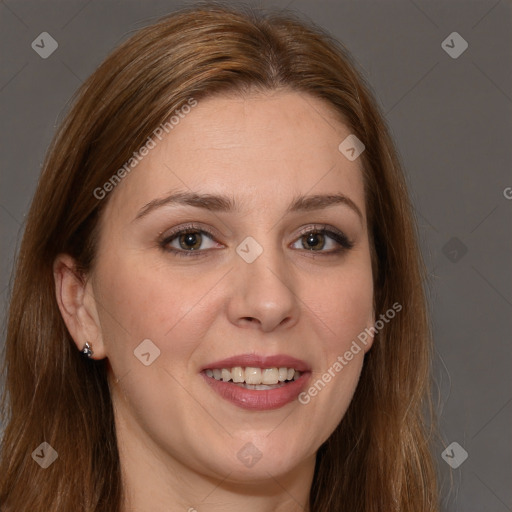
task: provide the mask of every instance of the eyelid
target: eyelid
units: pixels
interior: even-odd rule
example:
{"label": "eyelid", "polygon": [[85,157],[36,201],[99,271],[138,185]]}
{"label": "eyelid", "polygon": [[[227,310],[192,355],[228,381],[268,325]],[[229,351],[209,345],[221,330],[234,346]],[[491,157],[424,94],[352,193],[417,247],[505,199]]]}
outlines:
{"label": "eyelid", "polygon": [[180,234],[184,232],[191,231],[195,231],[208,234],[210,238],[214,239],[222,237],[217,232],[210,228],[192,222],[181,225],[175,227],[170,230],[164,232],[160,235],[159,240],[163,242],[171,239]]}

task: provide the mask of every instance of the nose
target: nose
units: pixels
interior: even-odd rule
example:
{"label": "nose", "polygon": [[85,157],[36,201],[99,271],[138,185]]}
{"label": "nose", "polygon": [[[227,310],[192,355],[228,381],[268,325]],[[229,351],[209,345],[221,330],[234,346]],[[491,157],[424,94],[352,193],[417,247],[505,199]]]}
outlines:
{"label": "nose", "polygon": [[292,266],[284,260],[283,256],[278,249],[273,250],[265,248],[258,258],[250,263],[237,256],[236,265],[232,279],[232,288],[228,305],[228,315],[231,322],[240,327],[258,328],[265,332],[270,332],[281,326],[288,329],[297,323],[299,317],[300,301],[296,293],[297,285],[294,278]]}

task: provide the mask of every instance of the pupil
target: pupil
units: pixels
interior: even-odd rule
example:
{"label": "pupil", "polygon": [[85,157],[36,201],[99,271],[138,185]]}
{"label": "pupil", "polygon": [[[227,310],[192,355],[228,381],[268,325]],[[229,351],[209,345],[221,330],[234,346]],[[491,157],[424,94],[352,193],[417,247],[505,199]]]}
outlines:
{"label": "pupil", "polygon": [[320,247],[316,247],[321,249],[323,246],[323,235],[318,233],[309,233],[306,238],[306,243],[311,247],[307,247],[313,251],[313,247],[310,246],[316,246],[320,243]]}
{"label": "pupil", "polygon": [[201,244],[201,238],[199,234],[193,233],[187,233],[180,236],[180,246],[184,249],[190,249],[194,250],[199,248]]}

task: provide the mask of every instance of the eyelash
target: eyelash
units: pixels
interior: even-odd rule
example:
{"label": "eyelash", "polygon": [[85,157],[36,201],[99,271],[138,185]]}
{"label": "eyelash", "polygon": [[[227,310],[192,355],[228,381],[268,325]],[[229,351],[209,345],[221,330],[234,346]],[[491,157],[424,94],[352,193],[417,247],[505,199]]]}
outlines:
{"label": "eyelash", "polygon": [[[207,229],[193,224],[183,226],[168,235],[163,239],[158,242],[161,249],[167,253],[171,253],[180,257],[199,257],[204,256],[204,252],[208,250],[192,250],[186,251],[168,247],[168,244],[181,235],[185,234],[196,233],[205,234],[213,241],[215,241],[215,235]],[[326,225],[315,225],[311,227],[304,228],[300,233],[296,241],[305,235],[310,234],[320,234],[325,235],[333,239],[341,248],[329,251],[316,251],[304,249],[303,250],[310,253],[315,253],[312,255],[330,255],[343,253],[353,248],[354,244],[345,234],[340,231],[332,229],[328,229]]]}

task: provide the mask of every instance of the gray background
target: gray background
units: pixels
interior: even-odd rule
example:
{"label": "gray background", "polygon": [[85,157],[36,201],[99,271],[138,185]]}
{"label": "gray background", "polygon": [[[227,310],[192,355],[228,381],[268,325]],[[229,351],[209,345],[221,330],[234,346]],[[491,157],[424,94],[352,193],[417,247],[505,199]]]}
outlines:
{"label": "gray background", "polygon": [[[419,225],[422,249],[429,271],[429,294],[436,348],[435,370],[442,441],[436,456],[443,481],[443,511],[512,511],[512,425],[511,346],[510,342],[512,297],[511,232],[512,192],[512,128],[512,4],[510,0],[378,1],[278,0],[248,3],[296,9],[329,30],[347,46],[372,86],[389,124],[405,167]],[[4,320],[14,255],[46,148],[73,92],[114,47],[136,30],[181,5],[173,1],[129,1],[97,0],[47,1],[0,0],[0,45],[1,183],[0,192],[1,262],[0,273],[1,311]],[[470,454],[466,462],[451,471],[440,452],[455,440]],[[44,30],[59,42],[57,51],[44,60],[30,46]],[[469,43],[469,49],[453,60],[440,45],[455,30]]]}

